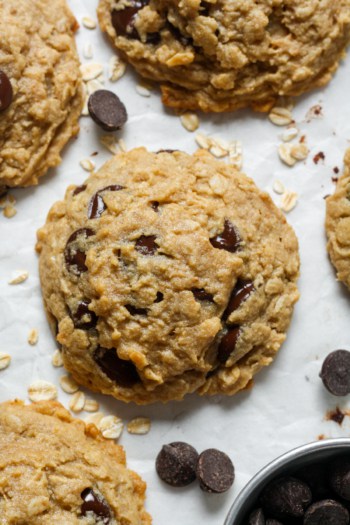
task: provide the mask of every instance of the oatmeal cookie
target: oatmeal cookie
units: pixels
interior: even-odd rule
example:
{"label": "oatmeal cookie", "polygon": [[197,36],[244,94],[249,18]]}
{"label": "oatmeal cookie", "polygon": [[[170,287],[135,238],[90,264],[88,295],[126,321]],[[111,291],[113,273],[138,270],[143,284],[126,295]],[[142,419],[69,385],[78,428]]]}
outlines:
{"label": "oatmeal cookie", "polygon": [[350,149],[345,153],[344,165],[345,163],[344,172],[337,182],[336,190],[333,195],[327,198],[326,203],[326,229],[328,240],[327,248],[332,262],[337,271],[337,278],[350,288]]}
{"label": "oatmeal cookie", "polygon": [[142,403],[180,399],[187,393],[197,391],[202,394],[232,394],[247,386],[259,368],[270,363],[284,340],[298,294],[296,285],[299,263],[297,240],[293,231],[267,194],[259,191],[252,180],[202,150],[193,156],[178,151],[151,153],[141,147],[115,156],[81,186],[68,188],[65,199],[52,207],[45,226],[39,231],[37,248],[40,253],[40,273],[45,307],[62,349],[63,363],[77,381],[94,390],[112,395],[121,400]]}
{"label": "oatmeal cookie", "polygon": [[125,455],[122,447],[104,439],[94,425],[86,425],[81,421],[73,419],[64,407],[56,402],[42,402],[27,406],[19,401],[0,403],[0,522],[7,525],[117,525],[129,523],[135,525],[150,525],[151,519],[144,509],[144,496],[146,485],[136,473],[127,469],[125,465]]}
{"label": "oatmeal cookie", "polygon": [[78,119],[81,112],[83,100],[79,61],[74,40],[74,33],[78,26],[76,21],[64,0],[0,0],[0,190],[0,194],[10,187],[36,185],[39,177],[46,173],[48,169],[60,163],[60,151],[69,139],[78,132]]}
{"label": "oatmeal cookie", "polygon": [[113,43],[142,76],[160,82],[164,104],[175,108],[222,112],[247,107],[260,111],[268,111],[281,95],[294,96],[328,83],[336,69],[350,39],[350,0],[242,0],[238,2],[230,0],[100,0],[98,11],[100,26],[106,32]]}

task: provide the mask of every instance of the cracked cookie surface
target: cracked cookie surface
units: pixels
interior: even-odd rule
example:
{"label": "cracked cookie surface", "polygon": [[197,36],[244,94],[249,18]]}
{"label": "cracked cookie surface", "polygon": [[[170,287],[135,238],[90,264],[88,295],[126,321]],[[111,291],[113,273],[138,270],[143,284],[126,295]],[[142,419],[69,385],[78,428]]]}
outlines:
{"label": "cracked cookie surface", "polygon": [[236,2],[225,0],[100,0],[98,11],[100,25],[116,47],[141,75],[161,83],[164,104],[181,109],[200,109],[206,111],[229,111],[248,106],[260,111],[268,111],[280,95],[294,96],[328,83],[336,69],[350,38],[350,0],[307,0],[243,0]]}
{"label": "cracked cookie surface", "polygon": [[151,520],[143,507],[146,485],[137,474],[126,468],[123,448],[110,441],[103,439],[94,425],[86,425],[81,421],[72,418],[68,411],[56,402],[42,402],[27,406],[19,401],[0,403],[0,522],[9,525],[50,525],[54,524],[75,525],[115,525],[130,523],[134,525],[150,525]]}
{"label": "cracked cookie surface", "polygon": [[38,178],[45,174],[49,168],[60,164],[60,151],[70,138],[78,132],[78,119],[81,113],[83,98],[79,61],[74,40],[74,33],[78,26],[76,21],[64,0],[30,0],[0,0],[0,69],[10,82],[12,89],[12,102],[2,111],[0,102],[0,194],[8,187],[34,185],[38,183]]}
{"label": "cracked cookie surface", "polygon": [[38,233],[37,249],[40,253],[40,273],[45,307],[62,349],[64,365],[78,381],[88,387],[126,401],[144,403],[182,399],[185,394],[196,391],[202,394],[232,394],[247,386],[259,368],[270,363],[284,340],[298,294],[296,283],[299,267],[298,245],[294,232],[268,195],[258,190],[252,180],[202,150],[193,156],[178,151],[151,153],[141,147],[114,157],[80,187],[69,186],[64,201],[56,203],[49,213],[46,224]]}
{"label": "cracked cookie surface", "polygon": [[348,149],[345,155],[344,162],[344,172],[339,178],[334,194],[326,199],[326,231],[328,239],[327,248],[332,262],[336,270],[338,280],[343,282],[350,290],[350,149]]}

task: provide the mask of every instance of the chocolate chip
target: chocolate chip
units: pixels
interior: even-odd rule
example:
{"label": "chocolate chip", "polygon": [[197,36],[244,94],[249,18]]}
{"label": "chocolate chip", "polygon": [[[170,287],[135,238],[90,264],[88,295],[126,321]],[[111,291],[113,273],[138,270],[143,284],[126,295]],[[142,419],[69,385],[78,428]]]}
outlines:
{"label": "chocolate chip", "polygon": [[279,521],[274,519],[267,519],[266,521],[266,525],[283,525],[282,522]]}
{"label": "chocolate chip", "polygon": [[95,233],[94,231],[88,228],[81,228],[73,233],[69,238],[66,245],[64,255],[67,268],[70,272],[80,275],[81,273],[86,272],[88,268],[85,264],[86,258],[85,250],[81,249],[83,244],[85,244],[86,239],[94,235]]}
{"label": "chocolate chip", "polygon": [[157,201],[152,201],[150,204],[152,209],[156,212],[158,212],[159,204],[159,202]]}
{"label": "chocolate chip", "polygon": [[193,482],[196,478],[196,469],[198,458],[198,452],[190,445],[183,442],[174,442],[163,446],[156,459],[156,470],[160,478],[166,483],[174,487],[181,487],[186,486]]}
{"label": "chocolate chip", "polygon": [[221,249],[225,249],[225,250],[233,253],[237,251],[240,245],[241,240],[238,233],[233,224],[229,220],[225,219],[223,232],[211,238],[210,237],[210,242],[214,248]]}
{"label": "chocolate chip", "polygon": [[240,334],[240,327],[236,325],[232,325],[225,335],[222,338],[219,344],[218,349],[218,353],[217,357],[220,363],[225,363],[231,355],[235,349],[236,344]]}
{"label": "chocolate chip", "polygon": [[94,360],[100,367],[107,377],[121,386],[126,388],[131,387],[141,380],[140,379],[134,364],[130,361],[120,359],[115,349],[107,349],[100,347],[94,352]]}
{"label": "chocolate chip", "polygon": [[312,500],[311,490],[306,483],[293,477],[284,477],[275,480],[268,484],[263,491],[261,498],[262,505],[267,514],[269,514],[275,518],[281,519],[290,517],[297,518],[303,517],[306,509],[310,504]]}
{"label": "chocolate chip", "polygon": [[189,45],[193,45],[193,39],[182,34],[180,30],[169,22],[168,21],[167,26],[170,31],[175,39],[179,42],[185,47]]}
{"label": "chocolate chip", "polygon": [[349,514],[347,510],[344,506],[339,503],[335,501],[330,499],[325,500],[316,502],[311,505],[307,510],[304,517],[304,525],[349,525]]}
{"label": "chocolate chip", "polygon": [[111,512],[109,506],[104,498],[95,492],[91,488],[87,488],[82,491],[81,496],[84,502],[81,506],[81,512],[83,516],[87,516],[89,512],[95,514],[98,518],[98,522],[107,525],[111,522]]}
{"label": "chocolate chip", "polygon": [[150,256],[155,254],[158,248],[158,246],[155,241],[156,240],[156,236],[152,235],[149,236],[141,235],[135,244],[135,249],[141,254],[146,256]]}
{"label": "chocolate chip", "polygon": [[232,486],[234,479],[234,467],[229,457],[224,453],[216,449],[207,449],[199,455],[196,473],[200,483],[200,487],[203,491],[213,493],[222,493],[227,491]]}
{"label": "chocolate chip", "polygon": [[70,312],[75,328],[86,330],[88,330],[96,327],[97,322],[98,318],[96,313],[89,309],[90,300],[83,300],[78,303],[78,307],[74,313]]}
{"label": "chocolate chip", "polygon": [[136,16],[139,10],[149,3],[149,0],[131,0],[130,5],[122,9],[117,10],[113,10],[111,15],[112,19],[112,24],[118,36],[123,36],[131,38],[139,38],[138,32],[136,30],[134,26]]}
{"label": "chocolate chip", "polygon": [[253,283],[248,280],[241,280],[239,279],[236,284],[236,285],[231,294],[228,304],[224,313],[222,319],[226,321],[233,311],[239,308],[243,302],[247,300],[247,299],[255,289]]}
{"label": "chocolate chip", "polygon": [[302,480],[308,485],[311,490],[313,496],[313,500],[324,499],[329,496],[329,491],[328,472],[326,469],[324,464],[318,463],[314,463],[301,468],[295,473],[295,477]]}
{"label": "chocolate chip", "polygon": [[341,458],[334,461],[330,466],[330,485],[331,487],[337,495],[350,502],[350,459]]}
{"label": "chocolate chip", "polygon": [[88,218],[91,219],[99,218],[106,209],[107,207],[103,199],[102,194],[108,191],[119,191],[125,188],[119,185],[111,185],[102,189],[95,193],[91,199],[89,203],[88,210]]}
{"label": "chocolate chip", "polygon": [[162,300],[163,302],[164,297],[162,293],[161,292],[157,292],[156,298],[154,302],[157,303],[161,302]]}
{"label": "chocolate chip", "polygon": [[168,149],[161,149],[157,151],[156,154],[164,152],[169,153],[170,153],[170,154],[174,152],[178,151],[180,150]]}
{"label": "chocolate chip", "polygon": [[213,295],[205,291],[205,289],[201,288],[192,288],[191,290],[196,300],[201,301],[208,301],[213,302]]}
{"label": "chocolate chip", "polygon": [[248,524],[246,525],[265,525],[265,519],[263,511],[261,508],[258,508],[251,512],[248,519]]}
{"label": "chocolate chip", "polygon": [[125,305],[125,307],[131,315],[135,316],[136,315],[147,316],[148,311],[144,308],[138,308],[132,305]]}
{"label": "chocolate chip", "polygon": [[8,76],[7,75],[4,71],[0,70],[0,112],[4,111],[9,107],[12,102],[13,98],[13,91],[11,83]]}
{"label": "chocolate chip", "polygon": [[344,396],[350,393],[350,352],[345,350],[336,350],[327,356],[323,363],[320,375],[324,385],[329,392],[337,396]]}
{"label": "chocolate chip", "polygon": [[73,192],[72,195],[75,196],[84,191],[85,191],[85,190],[87,186],[85,185],[79,185],[81,186],[77,186]]}
{"label": "chocolate chip", "polygon": [[88,102],[88,107],[89,113],[94,122],[98,125],[105,131],[110,132],[118,130],[124,125],[127,120],[127,113],[124,105],[116,94],[108,90],[98,90],[90,95]]}

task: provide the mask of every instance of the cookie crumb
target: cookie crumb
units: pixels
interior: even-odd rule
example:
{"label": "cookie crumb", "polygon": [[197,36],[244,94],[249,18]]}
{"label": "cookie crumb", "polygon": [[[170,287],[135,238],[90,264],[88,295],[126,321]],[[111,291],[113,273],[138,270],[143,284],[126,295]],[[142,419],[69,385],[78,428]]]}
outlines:
{"label": "cookie crumb", "polygon": [[189,132],[193,132],[197,130],[199,126],[199,119],[196,113],[186,112],[180,118],[182,126]]}
{"label": "cookie crumb", "polygon": [[13,285],[21,284],[27,280],[29,276],[29,273],[26,271],[22,271],[22,272],[8,282],[8,284]]}
{"label": "cookie crumb", "polygon": [[69,403],[69,406],[70,410],[76,413],[80,412],[84,409],[85,401],[85,395],[82,391],[78,391],[73,394],[71,399]]}
{"label": "cookie crumb", "polygon": [[17,214],[17,210],[16,209],[13,205],[9,204],[8,204],[4,207],[3,212],[4,217],[8,218],[12,218],[13,217]]}
{"label": "cookie crumb", "polygon": [[96,21],[89,16],[84,16],[82,19],[82,23],[84,27],[91,30],[96,29],[97,25]]}
{"label": "cookie crumb", "polygon": [[29,344],[33,346],[37,344],[39,338],[39,334],[37,329],[31,329],[28,335],[28,336],[27,340]]}
{"label": "cookie crumb", "polygon": [[63,361],[62,354],[60,350],[56,349],[52,357],[52,359],[51,361],[53,366],[56,367],[62,367],[63,365]]}
{"label": "cookie crumb", "polygon": [[29,399],[33,402],[46,401],[53,400],[57,398],[57,390],[56,386],[51,383],[44,380],[37,380],[31,384],[28,388],[28,395]]}
{"label": "cookie crumb", "polygon": [[0,352],[0,370],[4,370],[5,369],[10,365],[11,361],[11,357],[10,355],[6,353]]}
{"label": "cookie crumb", "polygon": [[127,431],[131,434],[143,435],[147,434],[150,430],[151,426],[151,422],[149,418],[138,417],[130,421],[127,425]]}
{"label": "cookie crumb", "polygon": [[98,427],[102,434],[106,439],[118,439],[123,431],[124,425],[121,419],[116,416],[110,415],[102,418],[98,423]]}
{"label": "cookie crumb", "polygon": [[62,389],[65,393],[69,394],[73,394],[79,390],[79,386],[73,378],[65,375],[60,377],[59,382]]}

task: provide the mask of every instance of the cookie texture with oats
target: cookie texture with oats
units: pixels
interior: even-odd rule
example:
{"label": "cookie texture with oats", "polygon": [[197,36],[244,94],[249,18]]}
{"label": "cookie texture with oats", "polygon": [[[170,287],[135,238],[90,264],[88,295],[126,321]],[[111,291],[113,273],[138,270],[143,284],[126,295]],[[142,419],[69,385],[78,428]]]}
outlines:
{"label": "cookie texture with oats", "polygon": [[62,349],[64,365],[77,381],[94,390],[140,404],[183,398],[185,394],[196,391],[202,394],[232,394],[250,385],[253,376],[261,367],[270,364],[284,340],[298,294],[296,283],[299,269],[298,245],[294,232],[268,195],[258,190],[253,181],[232,167],[216,160],[203,150],[192,156],[179,151],[151,153],[142,147],[115,156],[81,186],[68,188],[64,201],[56,203],[49,213],[45,226],[39,230],[37,248],[40,254],[40,274],[45,307]]}
{"label": "cookie texture with oats", "polygon": [[350,148],[346,152],[344,160],[344,173],[339,177],[334,194],[326,199],[326,231],[328,239],[327,248],[332,262],[337,272],[337,279],[341,281],[350,289]]}
{"label": "cookie texture with oats", "polygon": [[280,96],[295,96],[328,83],[336,69],[350,39],[350,0],[243,0],[239,1],[223,0],[100,0],[98,11],[100,26],[108,35],[113,44],[141,75],[160,83],[165,105],[181,109],[196,109],[219,112],[249,107],[259,111],[268,111]]}
{"label": "cookie texture with oats", "polygon": [[13,93],[11,104],[4,110],[0,112],[0,194],[10,187],[35,185],[48,169],[61,163],[60,152],[69,139],[79,131],[78,120],[80,115],[83,101],[81,76],[79,68],[79,60],[75,46],[74,33],[79,26],[64,0],[30,0],[0,0],[0,69],[10,81]]}
{"label": "cookie texture with oats", "polygon": [[122,447],[102,438],[95,426],[72,418],[69,412],[58,402],[40,402],[26,407],[21,401],[0,403],[0,512],[2,524],[11,525],[50,525],[54,523],[68,525],[115,525],[130,523],[134,525],[151,525],[151,519],[144,509],[144,502],[146,485],[137,474],[126,468],[124,451]]}

